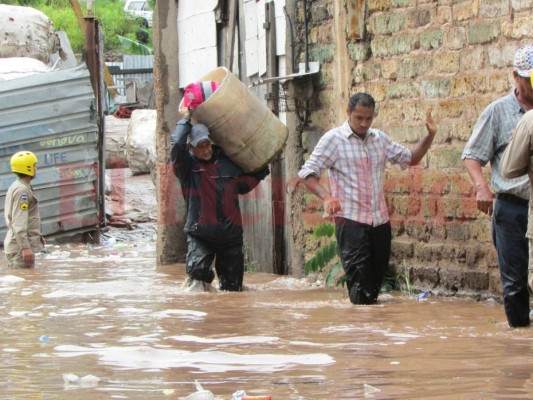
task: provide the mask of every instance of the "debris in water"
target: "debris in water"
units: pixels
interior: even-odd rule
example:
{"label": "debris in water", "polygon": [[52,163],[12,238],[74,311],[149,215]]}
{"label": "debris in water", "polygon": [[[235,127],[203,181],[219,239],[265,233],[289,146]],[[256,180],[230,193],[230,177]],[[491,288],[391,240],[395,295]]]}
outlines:
{"label": "debris in water", "polygon": [[379,392],[381,391],[377,388],[367,384],[364,384],[364,392],[365,396],[375,393]]}
{"label": "debris in water", "polygon": [[204,390],[202,386],[199,382],[195,380],[195,385],[197,390],[196,392],[191,394],[184,399],[187,400],[214,400],[214,396],[213,393],[208,390]]}

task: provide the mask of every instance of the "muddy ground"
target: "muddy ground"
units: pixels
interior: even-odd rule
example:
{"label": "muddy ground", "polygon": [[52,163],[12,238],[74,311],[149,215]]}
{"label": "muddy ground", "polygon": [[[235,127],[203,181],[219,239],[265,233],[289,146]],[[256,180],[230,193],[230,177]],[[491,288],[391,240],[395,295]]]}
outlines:
{"label": "muddy ground", "polygon": [[140,240],[156,241],[157,205],[156,190],[150,174],[133,175],[128,167],[123,169],[111,169],[106,171],[106,213],[108,217],[107,227],[102,230],[102,241],[113,237],[118,242],[130,242]]}

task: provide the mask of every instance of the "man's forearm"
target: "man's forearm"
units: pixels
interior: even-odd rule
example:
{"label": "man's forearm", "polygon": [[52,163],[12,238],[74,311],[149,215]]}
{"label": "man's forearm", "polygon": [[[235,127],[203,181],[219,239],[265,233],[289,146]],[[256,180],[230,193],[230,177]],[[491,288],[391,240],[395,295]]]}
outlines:
{"label": "man's forearm", "polygon": [[331,194],[320,184],[320,183],[318,178],[312,175],[311,175],[302,180],[307,189],[318,197],[323,200],[328,196]]}
{"label": "man's forearm", "polygon": [[479,191],[487,188],[488,186],[487,182],[482,172],[481,165],[478,160],[470,159],[464,159],[464,165],[477,191]]}

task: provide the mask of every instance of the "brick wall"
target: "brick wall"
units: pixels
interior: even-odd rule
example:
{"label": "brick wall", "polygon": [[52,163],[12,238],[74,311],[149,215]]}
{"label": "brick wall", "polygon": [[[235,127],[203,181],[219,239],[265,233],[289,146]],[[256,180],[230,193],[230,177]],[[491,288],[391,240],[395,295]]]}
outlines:
{"label": "brick wall", "polygon": [[[533,41],[533,0],[366,0],[365,36],[360,40],[351,39],[346,29],[349,16],[343,4],[354,7],[362,1],[352,0],[308,1],[309,60],[320,62],[321,72],[315,83],[317,109],[312,112],[307,134],[303,135],[302,147],[312,149],[308,142],[312,132],[322,133],[346,120],[347,101],[350,95],[358,91],[370,92],[378,103],[378,115],[373,124],[401,143],[411,147],[425,134],[424,120],[426,108],[432,107],[438,124],[438,133],[432,148],[418,167],[405,171],[390,167],[386,176],[385,190],[394,232],[391,266],[398,268],[409,267],[415,284],[421,288],[435,287],[446,292],[498,294],[500,290],[496,258],[491,241],[490,218],[477,211],[473,186],[459,158],[480,112],[493,100],[508,93],[513,86],[512,65],[515,49]],[[320,219],[321,208],[309,198],[308,214],[305,219],[309,231]],[[303,35],[303,10],[297,17],[298,37]],[[304,50],[299,39],[299,61],[304,61]],[[338,81],[347,82],[346,87],[339,87]],[[346,57],[338,57],[345,50]],[[316,249],[307,248],[310,254]],[[490,167],[485,172],[490,177]]]}

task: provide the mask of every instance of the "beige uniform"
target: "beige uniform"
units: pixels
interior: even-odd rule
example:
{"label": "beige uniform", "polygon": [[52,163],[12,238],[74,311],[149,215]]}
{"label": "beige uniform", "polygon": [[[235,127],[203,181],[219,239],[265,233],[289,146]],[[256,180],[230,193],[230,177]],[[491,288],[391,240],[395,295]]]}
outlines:
{"label": "beige uniform", "polygon": [[26,248],[31,248],[34,253],[42,250],[43,246],[41,238],[41,224],[38,206],[38,201],[31,186],[23,180],[19,178],[11,185],[6,194],[5,207],[5,218],[8,229],[4,243],[4,249],[8,262],[11,267],[33,267],[22,261],[22,250]]}
{"label": "beige uniform", "polygon": [[[527,174],[529,176],[530,184],[533,190],[533,110],[526,112],[518,124],[511,140],[504,153],[502,164],[502,172],[505,178],[512,178]],[[533,292],[533,201],[530,200],[529,205],[528,225],[527,236],[529,240],[529,272],[528,283],[530,288]]]}

